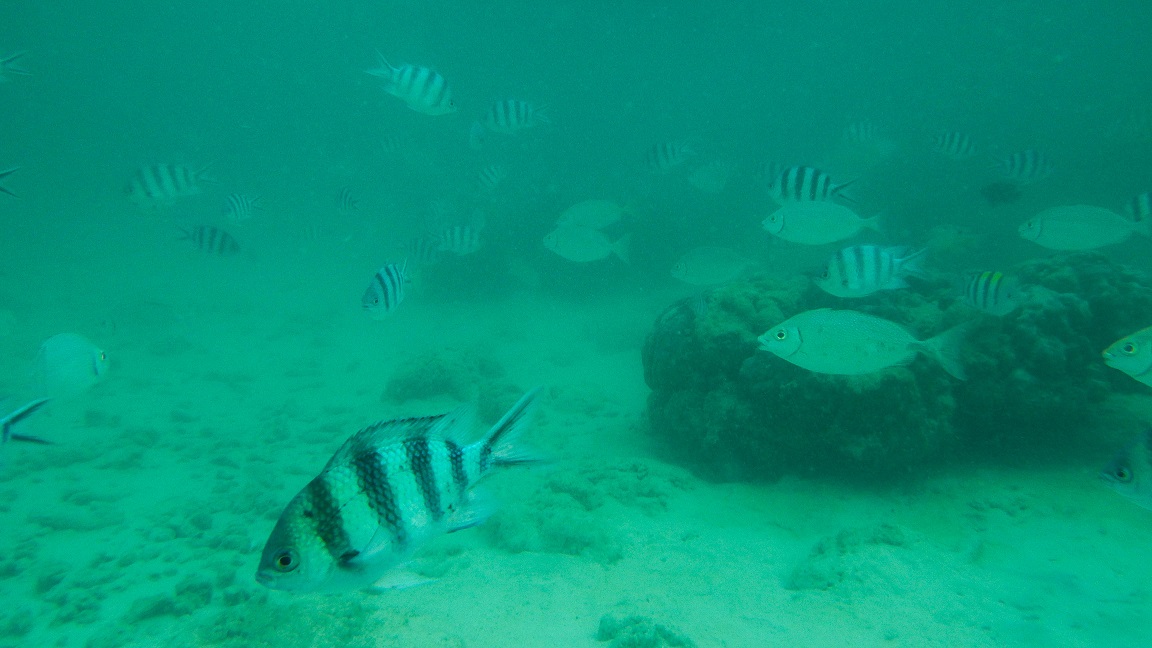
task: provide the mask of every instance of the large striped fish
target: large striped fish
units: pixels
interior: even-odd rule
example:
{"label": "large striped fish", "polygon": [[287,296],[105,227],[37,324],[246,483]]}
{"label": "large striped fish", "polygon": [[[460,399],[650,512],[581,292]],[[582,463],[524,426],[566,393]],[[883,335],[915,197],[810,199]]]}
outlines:
{"label": "large striped fish", "polygon": [[474,503],[470,488],[495,468],[533,461],[513,447],[513,442],[526,425],[537,390],[526,393],[482,439],[466,445],[459,439],[469,432],[469,412],[466,407],[444,415],[386,421],[369,426],[348,439],[317,476],[294,497],[282,513],[263,550],[255,578],[268,588],[300,592],[337,591],[385,586],[381,578],[433,538],[482,523],[486,512]]}

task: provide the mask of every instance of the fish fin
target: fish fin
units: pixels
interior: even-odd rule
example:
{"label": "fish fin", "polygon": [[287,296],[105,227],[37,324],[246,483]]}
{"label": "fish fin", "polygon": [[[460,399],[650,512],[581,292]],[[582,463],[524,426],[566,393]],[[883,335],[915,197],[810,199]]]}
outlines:
{"label": "fish fin", "polygon": [[18,408],[0,420],[0,426],[2,426],[2,438],[0,438],[0,443],[5,443],[10,440],[31,442],[36,443],[50,443],[34,437],[13,434],[11,431],[13,425],[23,420],[42,407],[50,400],[46,398],[40,398],[32,401]]}
{"label": "fish fin", "polygon": [[535,121],[542,124],[550,124],[552,123],[547,113],[548,109],[547,105],[533,107],[533,113]]}
{"label": "fish fin", "polygon": [[970,321],[951,328],[925,341],[916,343],[917,350],[921,351],[937,360],[945,371],[958,380],[967,380],[965,368],[962,361],[963,344],[974,323]]}
{"label": "fish fin", "polygon": [[859,204],[855,198],[848,194],[844,193],[844,190],[857,182],[860,178],[856,178],[834,186],[830,191],[830,195],[844,202],[854,206]]}
{"label": "fish fin", "polygon": [[391,81],[394,73],[394,69],[389,63],[379,50],[376,50],[377,60],[379,67],[367,70],[364,71],[371,75],[383,78],[388,81]]}
{"label": "fish fin", "polygon": [[920,265],[926,257],[929,248],[923,248],[917,251],[908,253],[905,248],[905,253],[899,259],[899,274],[903,276],[913,276],[921,279],[926,278],[927,274],[924,269]]}
{"label": "fish fin", "polygon": [[630,263],[630,254],[631,234],[625,234],[618,240],[612,244],[611,251],[614,254],[624,262],[626,263]]}
{"label": "fish fin", "polygon": [[863,228],[866,228],[882,234],[884,233],[882,226],[882,218],[884,214],[878,214],[868,218],[862,218],[860,223]]}
{"label": "fish fin", "polygon": [[389,571],[364,590],[370,593],[383,593],[392,590],[398,590],[411,588],[434,582],[438,579],[429,578],[405,569],[395,569]]}
{"label": "fish fin", "polygon": [[365,427],[353,435],[337,450],[324,469],[326,471],[333,466],[337,466],[352,460],[356,456],[370,449],[415,436],[426,435],[434,430],[439,431],[444,429],[444,420],[453,414],[438,415],[381,421]]}
{"label": "fish fin", "polygon": [[489,497],[474,492],[469,495],[468,501],[451,513],[447,521],[447,533],[453,533],[480,525],[490,518],[496,507]]}
{"label": "fish fin", "polygon": [[482,439],[467,449],[476,453],[481,475],[490,466],[507,466],[538,461],[538,458],[531,453],[516,448],[514,444],[517,438],[526,426],[533,408],[534,402],[541,388],[534,388],[525,394],[492,428]]}
{"label": "fish fin", "polygon": [[14,62],[27,54],[27,51],[19,51],[0,60],[0,72],[8,73],[26,76],[32,75],[32,73]]}
{"label": "fish fin", "polygon": [[13,433],[8,436],[9,440],[16,442],[23,442],[44,445],[54,445],[55,443],[51,441],[38,437],[27,435],[15,434]]}
{"label": "fish fin", "polygon": [[[0,180],[2,180],[13,173],[20,169],[20,167],[15,167],[0,172]],[[18,197],[15,193],[6,187],[0,184],[0,192],[8,195],[14,197]]]}

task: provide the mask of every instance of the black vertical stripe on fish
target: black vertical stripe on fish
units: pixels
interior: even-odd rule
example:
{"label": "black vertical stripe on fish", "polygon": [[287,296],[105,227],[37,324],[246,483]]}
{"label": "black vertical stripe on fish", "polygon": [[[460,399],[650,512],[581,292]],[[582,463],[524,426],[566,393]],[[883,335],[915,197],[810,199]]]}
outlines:
{"label": "black vertical stripe on fish", "polygon": [[353,468],[356,475],[359,489],[367,498],[369,506],[377,516],[379,525],[388,530],[398,550],[404,549],[409,539],[408,535],[394,489],[389,479],[385,457],[375,450],[358,454],[353,461]]}
{"label": "black vertical stripe on fish", "polygon": [[342,565],[357,554],[352,547],[350,537],[344,527],[340,504],[335,498],[322,474],[310,482],[306,488],[307,496],[312,512],[311,517],[315,526],[316,535],[321,539],[331,557]]}
{"label": "black vertical stripe on fish", "polygon": [[468,483],[467,473],[464,464],[462,447],[451,439],[446,439],[445,444],[448,451],[453,481],[462,497],[466,494]]}
{"label": "black vertical stripe on fish", "polygon": [[431,459],[428,437],[421,436],[407,439],[403,443],[411,471],[415,479],[426,508],[433,520],[438,521],[443,517],[440,494],[437,486],[434,469]]}

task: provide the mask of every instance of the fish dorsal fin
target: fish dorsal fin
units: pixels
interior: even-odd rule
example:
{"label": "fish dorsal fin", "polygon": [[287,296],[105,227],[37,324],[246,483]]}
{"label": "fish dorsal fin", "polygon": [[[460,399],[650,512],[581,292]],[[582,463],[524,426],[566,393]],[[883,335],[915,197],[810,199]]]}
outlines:
{"label": "fish dorsal fin", "polygon": [[377,422],[362,429],[349,438],[336,452],[326,466],[325,470],[348,461],[352,458],[370,449],[388,445],[392,443],[416,436],[424,436],[435,430],[447,415],[405,418]]}

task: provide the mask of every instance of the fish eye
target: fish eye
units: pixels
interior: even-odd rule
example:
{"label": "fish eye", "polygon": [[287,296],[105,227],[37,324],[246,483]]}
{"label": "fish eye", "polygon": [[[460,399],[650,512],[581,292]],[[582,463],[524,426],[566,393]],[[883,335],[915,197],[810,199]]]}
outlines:
{"label": "fish eye", "polygon": [[784,329],[780,329],[775,332],[774,336],[777,340],[784,341],[787,337],[787,333]]}
{"label": "fish eye", "polygon": [[107,360],[107,356],[106,352],[102,351],[99,354],[99,360],[102,362]]}
{"label": "fish eye", "polygon": [[827,279],[830,277],[830,273],[828,269],[825,269],[822,273],[820,277],[822,279]]}
{"label": "fish eye", "polygon": [[1122,352],[1127,355],[1131,355],[1135,354],[1138,350],[1138,345],[1133,342],[1129,342],[1124,344],[1121,348]]}
{"label": "fish eye", "polygon": [[1126,466],[1120,466],[1113,471],[1113,475],[1116,480],[1123,483],[1129,483],[1132,479],[1132,473]]}
{"label": "fish eye", "polygon": [[292,552],[288,550],[284,550],[275,557],[274,564],[275,568],[281,572],[289,572],[294,570],[298,566],[298,562]]}

